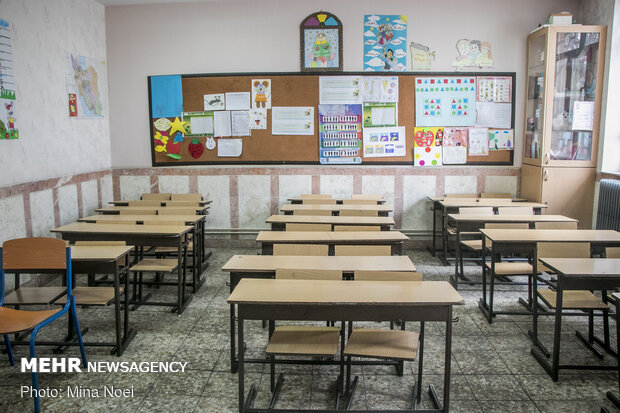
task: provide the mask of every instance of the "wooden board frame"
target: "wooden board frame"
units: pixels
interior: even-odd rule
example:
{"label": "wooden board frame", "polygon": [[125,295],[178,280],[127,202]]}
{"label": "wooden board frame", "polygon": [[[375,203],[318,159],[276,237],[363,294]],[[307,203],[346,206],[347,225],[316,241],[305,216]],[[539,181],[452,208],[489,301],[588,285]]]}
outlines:
{"label": "wooden board frame", "polygon": [[[183,110],[187,112],[203,110],[203,94],[250,91],[252,79],[272,79],[272,106],[313,106],[315,110],[315,135],[289,136],[271,135],[271,111],[268,112],[267,130],[251,130],[252,136],[243,137],[243,152],[239,158],[225,158],[217,157],[217,149],[211,151],[205,150],[199,159],[186,159],[174,160],[154,150],[153,138],[155,131],[153,123],[151,85],[151,75],[147,79],[149,106],[149,143],[153,167],[165,166],[214,165],[319,165],[318,112],[319,97],[318,88],[320,76],[382,76],[399,76],[399,96],[398,125],[406,127],[406,155],[401,157],[381,158],[363,158],[362,165],[413,165],[413,136],[415,124],[415,91],[414,84],[416,76],[482,76],[486,77],[499,76],[511,77],[513,94],[511,105],[512,119],[510,128],[515,129],[516,72],[341,72],[313,73],[305,72],[275,73],[239,73],[193,74],[181,75],[183,94]],[[483,157],[468,157],[466,165],[447,165],[445,166],[491,165],[510,166],[514,165],[514,150],[496,150]],[[185,147],[191,142],[192,138],[185,138],[181,147]],[[204,145],[206,138],[197,138]]]}

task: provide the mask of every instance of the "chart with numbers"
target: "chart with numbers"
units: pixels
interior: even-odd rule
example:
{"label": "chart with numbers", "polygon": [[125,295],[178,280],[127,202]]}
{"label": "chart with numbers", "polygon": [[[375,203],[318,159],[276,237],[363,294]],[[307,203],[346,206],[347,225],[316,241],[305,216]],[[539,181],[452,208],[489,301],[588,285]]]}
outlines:
{"label": "chart with numbers", "polygon": [[416,126],[473,126],[476,121],[476,111],[475,107],[476,95],[476,78],[472,76],[454,76],[436,77],[416,77],[415,90],[416,113],[415,122]]}
{"label": "chart with numbers", "polygon": [[490,76],[486,77],[477,77],[478,86],[477,95],[477,100],[483,102],[508,103],[512,102],[512,78],[508,76]]}
{"label": "chart with numbers", "polygon": [[321,164],[361,164],[362,160],[361,154],[362,110],[361,105],[355,104],[324,104],[319,106],[319,158]]}

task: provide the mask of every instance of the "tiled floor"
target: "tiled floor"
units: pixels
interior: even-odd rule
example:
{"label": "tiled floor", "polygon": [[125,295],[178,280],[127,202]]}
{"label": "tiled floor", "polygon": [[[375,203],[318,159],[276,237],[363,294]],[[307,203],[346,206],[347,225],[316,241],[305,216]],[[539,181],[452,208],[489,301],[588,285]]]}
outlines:
{"label": "tiled floor", "polygon": [[[139,330],[137,337],[120,359],[109,355],[104,349],[90,347],[86,350],[90,361],[175,361],[188,362],[186,373],[166,374],[114,373],[40,374],[40,388],[64,388],[68,385],[100,389],[105,385],[120,388],[134,387],[134,398],[60,398],[43,400],[43,412],[103,412],[121,410],[126,412],[224,412],[237,410],[237,376],[230,373],[227,274],[219,270],[232,254],[256,254],[256,250],[232,250],[216,249],[206,273],[207,281],[181,317],[170,313],[169,308],[144,306],[130,314],[130,323]],[[617,374],[610,372],[572,371],[561,373],[559,381],[555,384],[530,355],[530,343],[526,334],[532,319],[528,316],[500,316],[489,326],[477,307],[481,287],[462,285],[460,291],[467,304],[454,310],[459,321],[454,324],[451,390],[451,412],[599,412],[602,405],[615,411],[604,395],[609,390],[618,392]],[[331,407],[335,395],[334,384],[338,369],[326,366],[278,366],[277,371],[285,373],[285,383],[277,408],[316,409]],[[353,407],[358,409],[407,408],[417,368],[417,363],[407,363],[404,377],[397,377],[389,367],[366,366],[355,369],[361,380]],[[16,412],[32,410],[32,399],[20,397],[20,385],[30,385],[30,376],[5,363],[0,366],[0,411]],[[433,383],[441,395],[442,389],[444,327],[435,323],[427,323],[425,345],[424,386]],[[612,364],[616,361],[608,356],[600,362],[575,338],[574,329],[586,330],[586,319],[573,317],[564,322],[562,342],[562,361]],[[86,340],[113,339],[113,323],[112,308],[78,309],[82,327],[90,327]],[[409,255],[426,280],[446,280],[454,267],[444,267],[426,252],[410,251]],[[247,367],[246,388],[253,382],[259,387],[255,407],[267,407],[270,396],[268,368],[262,365],[252,365]],[[266,333],[259,322],[246,323],[248,356],[261,356],[266,343]],[[517,309],[516,299],[523,295],[524,287],[500,286],[496,302],[498,307]],[[550,347],[553,323],[550,318],[542,317],[540,330],[541,339]],[[41,339],[63,336],[63,329],[57,323],[40,334]],[[172,286],[153,290],[154,296],[174,299]],[[479,268],[472,265],[466,268],[466,274],[475,279],[480,279]],[[39,347],[39,356],[54,356],[50,348]],[[23,345],[15,350],[18,359],[28,353]],[[422,407],[431,407],[428,395],[424,391]],[[65,354],[78,355],[74,347]],[[409,323],[407,328],[418,329],[416,323]],[[611,331],[615,336],[615,324],[612,320]]]}

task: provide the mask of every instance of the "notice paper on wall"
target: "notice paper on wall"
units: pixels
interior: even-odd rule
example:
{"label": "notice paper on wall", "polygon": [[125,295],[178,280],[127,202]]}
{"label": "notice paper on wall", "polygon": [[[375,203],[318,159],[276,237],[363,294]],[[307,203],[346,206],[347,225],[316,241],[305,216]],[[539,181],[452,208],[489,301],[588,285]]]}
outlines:
{"label": "notice paper on wall", "polygon": [[249,117],[249,111],[231,111],[231,131],[232,136],[250,136]]}
{"label": "notice paper on wall", "polygon": [[476,126],[483,127],[506,129],[511,128],[512,112],[512,105],[509,103],[478,102],[477,102],[476,103]]}
{"label": "notice paper on wall", "polygon": [[469,128],[468,135],[468,140],[469,156],[488,156],[489,152],[489,145],[488,128]]}
{"label": "notice paper on wall", "polygon": [[213,112],[209,111],[204,112],[183,112],[183,121],[187,122],[185,128],[186,130],[185,137],[213,135],[214,131],[213,118]]}
{"label": "notice paper on wall", "polygon": [[364,128],[363,133],[364,157],[385,157],[406,156],[406,146],[405,127],[392,127],[390,128]]}
{"label": "notice paper on wall", "polygon": [[235,110],[250,110],[250,92],[227,92],[225,97],[226,101],[226,109],[230,111]]}
{"label": "notice paper on wall", "polygon": [[398,102],[398,96],[399,84],[398,77],[376,76],[364,76],[363,81],[362,98],[364,102]]}
{"label": "notice paper on wall", "polygon": [[237,138],[235,139],[218,139],[217,146],[217,157],[237,157],[241,156],[242,152],[242,139]]}
{"label": "notice paper on wall", "polygon": [[272,107],[272,135],[314,135],[314,107]]}
{"label": "notice paper on wall", "polygon": [[501,103],[508,103],[512,102],[512,78],[509,76],[491,76],[487,77],[477,77],[477,101],[481,101]]}
{"label": "notice paper on wall", "polygon": [[362,103],[361,88],[361,76],[319,76],[319,104],[357,104]]}
{"label": "notice paper on wall", "polygon": [[204,101],[204,111],[211,110],[225,110],[225,96],[224,92],[219,94],[211,94],[203,95]]}
{"label": "notice paper on wall", "polygon": [[594,101],[575,101],[573,104],[573,119],[571,129],[574,130],[584,130],[591,131],[593,130],[594,110]]}
{"label": "notice paper on wall", "polygon": [[226,137],[231,136],[232,131],[231,130],[231,120],[230,111],[213,111],[214,121],[214,135],[218,137]]}
{"label": "notice paper on wall", "polygon": [[380,127],[397,126],[398,114],[397,103],[364,103],[363,108],[364,127]]}

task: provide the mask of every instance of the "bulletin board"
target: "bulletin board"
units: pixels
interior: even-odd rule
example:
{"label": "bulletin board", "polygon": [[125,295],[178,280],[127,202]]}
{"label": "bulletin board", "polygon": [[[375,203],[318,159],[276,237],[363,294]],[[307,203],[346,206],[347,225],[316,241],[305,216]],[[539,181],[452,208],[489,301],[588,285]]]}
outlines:
{"label": "bulletin board", "polygon": [[[363,76],[369,74],[361,72],[340,72],[336,73],[282,73],[200,74],[148,77],[150,146],[153,166],[236,164],[319,164],[319,76]],[[271,115],[273,109],[267,109],[267,129],[251,129],[251,136],[233,137],[242,139],[242,150],[240,155],[235,157],[219,157],[218,151],[205,148],[207,136],[178,137],[172,145],[175,156],[169,156],[166,143],[156,139],[160,137],[157,125],[182,119],[182,112],[204,112],[205,95],[250,91],[253,79],[271,79],[271,107],[314,107],[314,135],[272,135]],[[401,73],[388,72],[372,74],[398,76],[398,126],[405,127],[406,139],[405,156],[378,157],[364,157],[361,148],[362,165],[414,165],[413,138],[416,124],[415,87],[417,77],[440,76],[459,76],[509,77],[512,82],[511,86],[514,94],[516,76],[514,72],[478,72],[474,73],[460,72],[413,72]],[[513,150],[493,150],[486,156],[468,156],[466,165],[513,165]],[[155,82],[161,83],[162,78],[166,81],[177,82],[174,93],[164,92],[158,87],[152,87]],[[512,97],[510,126],[514,131],[515,117],[515,101]],[[217,145],[222,141],[230,138],[215,138]]]}

